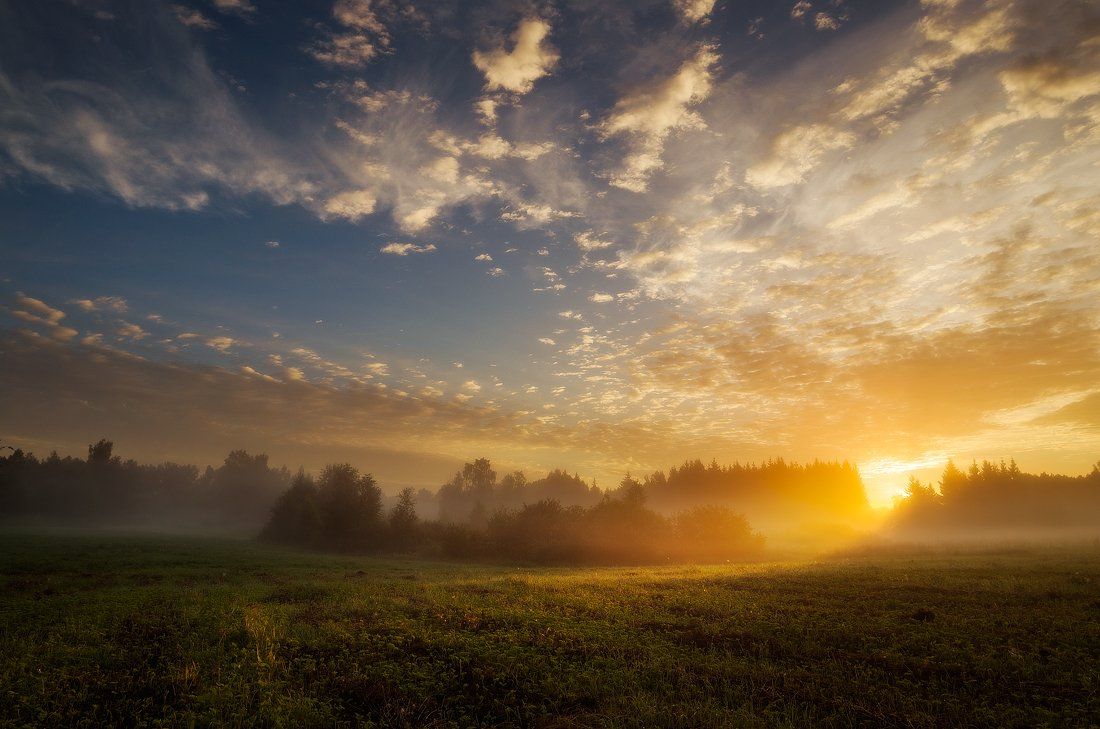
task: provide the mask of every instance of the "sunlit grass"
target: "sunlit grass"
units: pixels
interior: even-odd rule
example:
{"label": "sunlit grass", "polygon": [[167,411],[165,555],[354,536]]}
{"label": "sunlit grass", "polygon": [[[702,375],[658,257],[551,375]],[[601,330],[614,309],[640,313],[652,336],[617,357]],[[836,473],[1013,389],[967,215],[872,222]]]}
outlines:
{"label": "sunlit grass", "polygon": [[386,725],[718,726],[722,725],[1087,726],[1100,715],[1096,661],[1100,644],[1100,552],[1095,548],[1002,549],[867,556],[804,563],[628,568],[519,568],[325,556],[261,547],[251,543],[178,538],[6,535],[0,538],[0,667],[5,723],[331,726],[370,723]]}

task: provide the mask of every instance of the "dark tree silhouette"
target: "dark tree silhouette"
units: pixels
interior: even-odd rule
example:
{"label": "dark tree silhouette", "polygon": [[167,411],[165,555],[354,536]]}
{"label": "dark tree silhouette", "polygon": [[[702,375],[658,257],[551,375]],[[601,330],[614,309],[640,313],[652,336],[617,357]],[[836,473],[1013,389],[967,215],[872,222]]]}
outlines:
{"label": "dark tree silhouette", "polygon": [[290,486],[277,500],[272,510],[271,516],[261,535],[264,539],[282,543],[304,545],[318,545],[323,539],[323,524],[318,503],[318,490],[311,476],[300,470],[295,476]]}
{"label": "dark tree silhouette", "polygon": [[112,455],[114,446],[113,442],[105,439],[101,439],[96,443],[88,446],[88,464],[105,465],[113,463],[119,463],[120,459]]}
{"label": "dark tree silhouette", "polygon": [[414,547],[418,539],[419,533],[419,521],[415,507],[416,495],[413,489],[406,487],[399,494],[396,504],[390,512],[389,521],[390,538],[392,546],[400,550],[408,550]]}
{"label": "dark tree silhouette", "polygon": [[286,487],[291,478],[286,468],[276,469],[269,468],[267,454],[251,455],[243,450],[234,450],[227,455],[221,467],[211,472],[208,486],[212,499],[221,511],[221,519],[224,524],[255,528],[263,524],[274,500]]}
{"label": "dark tree silhouette", "polygon": [[370,474],[361,475],[357,469],[348,463],[325,466],[318,480],[318,499],[324,525],[325,541],[341,550],[359,550],[376,546],[381,543],[381,491]]}
{"label": "dark tree silhouette", "polygon": [[52,452],[44,461],[18,450],[0,460],[0,509],[8,516],[77,524],[121,525],[134,524],[226,529],[254,531],[262,525],[276,497],[284,490],[290,478],[285,469],[270,469],[265,456],[255,458],[242,451],[234,451],[219,470],[209,468],[201,478],[195,466],[167,463],[152,465],[140,464],[114,455],[114,443],[104,438],[88,447],[88,459],[63,458]]}
{"label": "dark tree silhouette", "polygon": [[905,495],[896,508],[893,517],[894,531],[902,534],[957,538],[988,538],[992,536],[1025,536],[1030,534],[1095,536],[1100,523],[1100,469],[1096,468],[1087,476],[1074,477],[1046,474],[1030,474],[1022,472],[1013,460],[998,464],[987,460],[979,464],[975,461],[965,474],[949,461],[939,481],[939,490],[912,477]]}

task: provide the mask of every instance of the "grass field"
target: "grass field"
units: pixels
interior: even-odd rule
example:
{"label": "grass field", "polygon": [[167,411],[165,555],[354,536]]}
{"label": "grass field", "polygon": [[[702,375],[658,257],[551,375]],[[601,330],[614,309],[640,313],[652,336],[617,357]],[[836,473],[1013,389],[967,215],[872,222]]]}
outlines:
{"label": "grass field", "polygon": [[1100,548],[865,556],[803,564],[615,569],[528,569],[321,556],[278,550],[246,542],[174,538],[5,534],[0,535],[0,717],[5,725],[453,726],[1088,726],[1100,723]]}

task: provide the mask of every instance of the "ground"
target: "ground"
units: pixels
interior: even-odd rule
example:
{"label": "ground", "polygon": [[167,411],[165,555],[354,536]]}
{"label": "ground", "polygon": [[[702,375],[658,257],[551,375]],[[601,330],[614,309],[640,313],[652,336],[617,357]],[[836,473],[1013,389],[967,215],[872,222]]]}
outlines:
{"label": "ground", "polygon": [[4,725],[331,726],[907,726],[1094,726],[1100,723],[1100,547],[927,551],[841,557],[800,563],[598,569],[522,568],[315,555],[241,541],[135,536],[8,533],[0,534],[0,720]]}

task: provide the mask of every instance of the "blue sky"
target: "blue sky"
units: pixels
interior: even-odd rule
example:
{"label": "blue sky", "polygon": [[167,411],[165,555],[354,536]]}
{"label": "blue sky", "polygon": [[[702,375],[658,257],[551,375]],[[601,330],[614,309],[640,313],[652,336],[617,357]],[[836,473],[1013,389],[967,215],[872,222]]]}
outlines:
{"label": "blue sky", "polygon": [[437,483],[459,460],[482,454],[533,473],[562,465],[603,482],[684,459],[849,458],[859,463],[879,504],[889,500],[910,473],[933,474],[947,458],[1016,457],[1024,468],[1087,471],[1100,446],[1098,295],[1100,16],[1088,3],[991,0],[724,2],[465,2],[196,0],[176,2],[0,2],[0,241],[4,388],[16,394],[0,421],[0,439],[35,449],[77,452],[104,434],[129,456],[213,462],[232,446],[266,451],[293,466],[348,459],[394,485]]}

